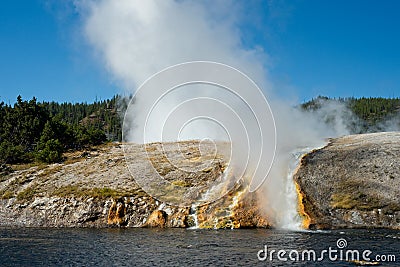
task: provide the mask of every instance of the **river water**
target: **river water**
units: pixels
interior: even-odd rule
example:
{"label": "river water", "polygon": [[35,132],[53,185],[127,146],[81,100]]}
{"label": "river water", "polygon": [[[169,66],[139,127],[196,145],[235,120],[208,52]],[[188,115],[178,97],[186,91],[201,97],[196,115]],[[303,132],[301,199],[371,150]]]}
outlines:
{"label": "river water", "polygon": [[[298,232],[258,229],[247,230],[243,229],[239,230],[143,229],[86,229],[0,228],[0,266],[7,266],[284,266],[290,264],[296,266],[354,266],[356,264],[346,261],[345,255],[340,261],[340,250],[343,255],[349,250],[359,250],[360,260],[365,249],[372,252],[366,256],[372,260],[378,255],[386,257],[386,262],[381,266],[400,266],[400,231],[378,230],[350,230],[315,232]],[[316,260],[307,257],[301,258],[302,252],[314,250],[316,254]],[[321,254],[322,250],[329,250],[329,246],[333,250],[330,259],[328,254]],[[285,250],[280,258],[270,251]],[[300,254],[296,259],[296,252]],[[353,259],[349,253],[349,260]]]}

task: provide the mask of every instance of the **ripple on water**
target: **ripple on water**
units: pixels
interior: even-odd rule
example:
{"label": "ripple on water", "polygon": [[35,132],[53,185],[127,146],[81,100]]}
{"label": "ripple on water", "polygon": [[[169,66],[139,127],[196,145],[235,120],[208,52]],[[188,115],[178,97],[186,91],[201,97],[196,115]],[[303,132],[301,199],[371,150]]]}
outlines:
{"label": "ripple on water", "polygon": [[[175,229],[37,229],[33,228],[11,229],[0,229],[0,262],[2,266],[47,266],[51,265],[64,266],[198,266],[265,266],[272,265],[269,261],[260,262],[257,258],[257,252],[267,246],[271,249],[299,250],[312,249],[319,251],[330,246],[336,248],[336,240],[343,237],[347,240],[349,248],[362,250],[369,249],[376,253],[393,253],[397,255],[400,250],[399,233],[395,231],[381,230],[304,231],[298,232],[258,229],[250,230],[197,230]],[[339,265],[330,261],[311,264],[314,266]],[[285,266],[276,259],[271,263],[275,266]],[[340,262],[340,266],[355,266],[351,263]],[[304,266],[304,262],[297,262],[293,266]],[[387,266],[396,266],[392,264]]]}

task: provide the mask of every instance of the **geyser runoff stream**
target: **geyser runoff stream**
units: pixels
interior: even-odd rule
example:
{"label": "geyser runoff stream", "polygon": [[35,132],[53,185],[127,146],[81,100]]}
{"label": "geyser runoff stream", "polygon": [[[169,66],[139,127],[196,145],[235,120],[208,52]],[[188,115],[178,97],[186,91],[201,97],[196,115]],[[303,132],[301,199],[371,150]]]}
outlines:
{"label": "geyser runoff stream", "polygon": [[[244,5],[258,5],[258,2],[216,1],[192,1],[120,0],[116,1],[110,0],[76,0],[74,4],[82,19],[85,38],[93,48],[101,62],[111,74],[113,79],[127,90],[129,94],[134,93],[143,82],[156,73],[172,65],[197,60],[218,62],[229,65],[243,72],[256,82],[267,98],[275,118],[277,138],[275,160],[267,180],[256,193],[265,212],[273,224],[279,227],[291,229],[301,229],[301,222],[297,209],[297,197],[295,185],[292,179],[292,175],[302,153],[309,151],[298,150],[299,147],[317,147],[324,143],[324,138],[337,136],[347,133],[343,123],[345,112],[344,107],[329,103],[316,114],[302,112],[291,103],[279,100],[274,94],[273,86],[270,81],[267,67],[269,57],[260,46],[245,47],[242,40],[246,39],[239,26],[250,19],[251,14],[243,14]],[[200,123],[195,131],[187,131],[185,139],[215,138],[214,126],[205,127]],[[182,107],[182,96],[171,95],[165,105],[159,106],[156,114],[162,116],[171,112],[177,107]],[[219,100],[224,99],[219,90],[214,91],[207,89],[207,96]],[[243,109],[234,100],[229,102],[228,108],[240,114]],[[185,102],[191,96],[196,97],[195,90],[183,90]],[[189,105],[190,109],[208,109],[207,105]],[[329,127],[323,123],[329,115],[332,123]],[[136,123],[135,114],[130,117],[132,128]],[[264,164],[264,162],[249,161],[250,165]],[[271,135],[260,142],[270,142]],[[142,112],[137,102],[136,112]],[[156,118],[153,122],[160,123]]]}
{"label": "geyser runoff stream", "polygon": [[302,157],[314,149],[319,149],[317,148],[305,148],[296,150],[291,153],[289,162],[287,170],[287,175],[285,180],[284,178],[284,187],[285,189],[283,193],[284,197],[283,210],[276,215],[276,223],[278,227],[282,229],[298,231],[308,227],[308,224],[303,217],[300,208],[300,204],[299,193],[293,178],[294,175],[300,166],[300,162]]}
{"label": "geyser runoff stream", "polygon": [[298,206],[298,197],[295,185],[293,181],[293,176],[298,167],[300,160],[302,155],[307,152],[302,151],[300,152],[295,152],[291,155],[291,159],[289,163],[287,174],[284,180],[284,189],[283,193],[285,202],[282,206],[286,207],[279,212],[276,217],[277,225],[283,229],[294,230],[298,230],[302,229],[303,223],[302,219],[299,213]]}

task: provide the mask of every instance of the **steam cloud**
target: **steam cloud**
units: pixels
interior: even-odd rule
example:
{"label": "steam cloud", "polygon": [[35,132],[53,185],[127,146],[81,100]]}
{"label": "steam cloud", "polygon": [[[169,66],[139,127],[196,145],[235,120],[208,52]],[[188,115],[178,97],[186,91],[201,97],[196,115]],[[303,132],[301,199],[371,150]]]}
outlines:
{"label": "steam cloud", "polygon": [[[195,60],[220,62],[234,67],[244,72],[256,82],[263,90],[274,114],[277,128],[277,152],[274,164],[267,180],[258,192],[266,211],[275,224],[285,226],[284,216],[277,211],[288,210],[287,181],[287,175],[291,152],[305,147],[312,148],[323,145],[325,138],[349,133],[343,122],[352,116],[342,105],[332,102],[325,106],[316,114],[302,112],[290,104],[274,95],[274,89],[267,70],[268,56],[261,48],[244,48],[242,41],[242,33],[238,26],[243,18],[242,6],[246,2],[226,1],[188,1],[122,0],[114,1],[110,0],[84,1],[74,3],[83,18],[83,27],[85,36],[99,58],[116,81],[130,92],[134,92],[147,78],[165,68],[175,64]],[[166,110],[182,101],[181,95],[169,99],[164,106]],[[207,132],[210,128],[202,127],[203,137],[213,134]],[[331,116],[331,125],[322,124],[327,117]],[[210,90],[209,96],[218,97],[214,91]],[[187,137],[199,138],[188,133]],[[161,108],[159,114],[164,113]]]}
{"label": "steam cloud", "polygon": [[97,51],[111,74],[127,88],[134,89],[152,75],[169,66],[188,61],[204,60],[220,62],[246,71],[258,82],[266,82],[263,60],[267,55],[260,49],[243,49],[240,32],[236,25],[240,14],[240,7],[233,1],[156,1],[124,0],[118,1],[103,0],[99,1],[77,1],[77,7],[84,16],[84,31],[89,42]]}

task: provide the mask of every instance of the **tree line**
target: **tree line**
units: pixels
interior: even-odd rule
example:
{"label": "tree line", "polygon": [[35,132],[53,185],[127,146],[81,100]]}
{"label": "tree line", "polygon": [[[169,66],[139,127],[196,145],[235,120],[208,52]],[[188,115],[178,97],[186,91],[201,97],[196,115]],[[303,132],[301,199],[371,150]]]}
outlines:
{"label": "tree line", "polygon": [[400,129],[400,98],[365,97],[359,98],[329,98],[325,96],[318,96],[318,97],[304,103],[300,106],[303,110],[310,111],[314,111],[320,109],[329,102],[335,102],[345,107],[353,116],[356,121],[348,121],[348,127],[352,133],[363,133],[384,131],[388,129]]}
{"label": "tree line", "polygon": [[[108,141],[121,141],[122,135],[122,116],[131,97],[124,97],[117,95],[110,99],[88,103],[72,103],[40,102],[34,97],[28,101],[19,96],[15,104],[11,105],[0,103],[0,164],[10,164],[40,161],[49,163],[63,161],[63,152],[78,150],[101,144]],[[342,104],[352,112],[359,122],[357,126],[349,125],[353,133],[362,133],[386,130],[383,122],[392,120],[400,128],[400,98],[331,98],[320,96],[300,105],[301,109],[311,112],[322,108],[328,102],[336,102]],[[392,118],[398,118],[397,122]]]}
{"label": "tree line", "polygon": [[17,96],[17,102],[13,105],[7,105],[2,102],[0,104],[0,164],[6,164],[25,163],[35,161],[40,161],[49,163],[62,161],[64,152],[68,150],[78,150],[92,146],[101,144],[107,141],[120,141],[122,132],[120,115],[127,98],[124,102],[120,96],[115,96],[111,99],[92,103],[67,103],[45,102],[39,103],[35,97],[28,101],[23,100],[21,96]]}

